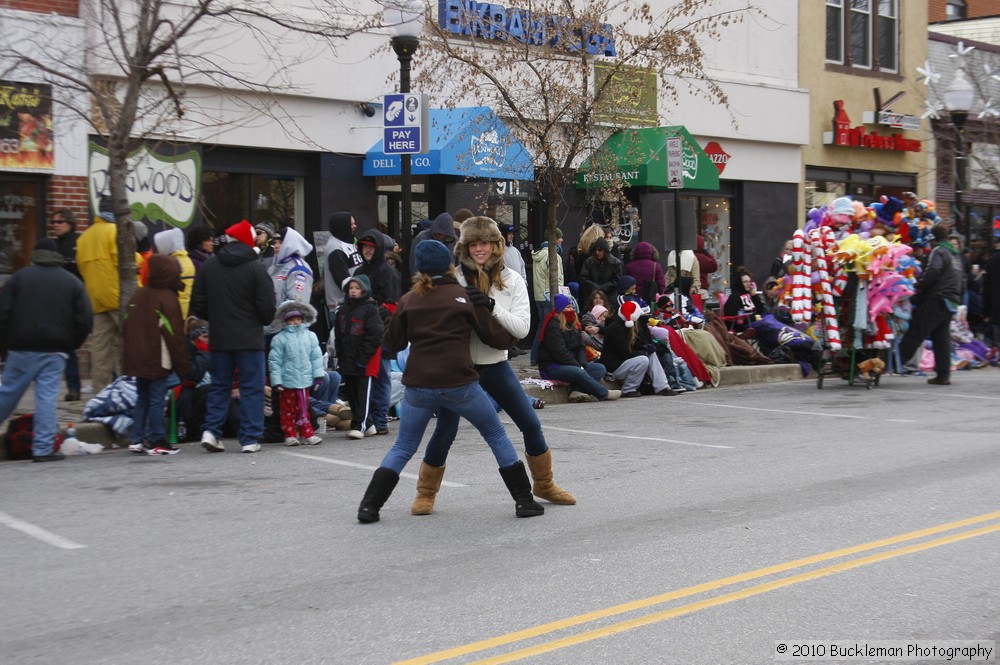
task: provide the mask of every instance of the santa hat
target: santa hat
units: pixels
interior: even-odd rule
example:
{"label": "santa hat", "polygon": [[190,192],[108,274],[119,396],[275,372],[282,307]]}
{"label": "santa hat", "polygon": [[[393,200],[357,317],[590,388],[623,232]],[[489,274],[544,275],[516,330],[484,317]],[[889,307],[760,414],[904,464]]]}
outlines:
{"label": "santa hat", "polygon": [[632,328],[641,315],[640,306],[635,301],[628,300],[623,303],[619,309],[618,315],[624,322],[626,327]]}
{"label": "santa hat", "polygon": [[255,248],[255,231],[251,224],[246,219],[225,229],[225,234],[232,239],[243,243],[251,248]]}

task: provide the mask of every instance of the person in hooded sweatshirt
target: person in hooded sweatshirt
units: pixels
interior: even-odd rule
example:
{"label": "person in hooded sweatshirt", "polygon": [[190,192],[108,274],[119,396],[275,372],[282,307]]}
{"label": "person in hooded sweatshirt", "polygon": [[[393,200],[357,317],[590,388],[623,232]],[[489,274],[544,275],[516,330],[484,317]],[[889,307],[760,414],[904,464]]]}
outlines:
{"label": "person in hooded sweatshirt", "polygon": [[332,322],[335,313],[345,297],[342,287],[343,282],[363,263],[355,244],[354,233],[356,229],[356,222],[351,212],[336,212],[329,217],[329,228],[330,236],[325,247],[326,270],[324,274],[324,289],[329,318]]}
{"label": "person in hooded sweatshirt", "polygon": [[132,414],[131,452],[152,455],[170,455],[181,450],[166,441],[164,404],[168,377],[173,371],[182,378],[189,373],[189,365],[184,324],[178,296],[186,286],[182,278],[180,263],[173,257],[161,253],[152,255],[148,260],[148,283],[135,292],[127,305],[123,321],[124,352],[123,357],[123,373],[136,378],[137,397]]}
{"label": "person in hooded sweatshirt", "polygon": [[310,391],[322,386],[325,376],[321,351],[317,337],[309,328],[316,318],[316,310],[307,303],[288,299],[277,308],[275,323],[279,330],[272,340],[268,360],[272,387],[279,395],[279,408],[280,420],[285,446],[297,446],[301,442],[305,445],[317,445],[323,440],[315,434],[309,410]]}
{"label": "person in hooded sweatshirt", "polygon": [[345,280],[342,287],[348,297],[337,311],[334,323],[336,348],[341,374],[345,383],[352,414],[351,427],[346,437],[353,439],[359,439],[376,434],[376,429],[370,409],[372,391],[381,366],[381,342],[384,326],[378,307],[371,297],[371,288],[367,275],[355,275]]}
{"label": "person in hooded sweatshirt", "polygon": [[417,272],[415,262],[415,250],[419,243],[428,239],[434,239],[443,243],[448,249],[453,251],[457,237],[453,218],[449,213],[445,212],[437,216],[431,223],[429,227],[416,235],[413,239],[410,250],[409,265],[409,274],[412,276]]}
{"label": "person in hooded sweatshirt", "polygon": [[[157,254],[172,256],[177,259],[180,266],[180,278],[184,287],[178,294],[182,315],[182,320],[187,318],[190,306],[191,293],[196,270],[193,262],[190,258],[185,247],[185,238],[183,232],[180,228],[173,228],[157,233],[153,237],[153,246]],[[148,275],[149,268],[145,262],[142,267],[141,272]],[[145,284],[149,282],[145,278],[141,281]]]}
{"label": "person in hooded sweatshirt", "polygon": [[227,242],[204,265],[196,277],[191,304],[192,314],[209,321],[211,327],[209,372],[211,377],[211,387],[207,401],[207,413],[202,435],[202,446],[210,452],[221,452],[225,449],[220,439],[222,426],[228,415],[232,387],[237,373],[239,378],[240,426],[238,437],[243,452],[254,453],[260,450],[259,439],[263,433],[265,365],[263,327],[273,320],[276,307],[273,285],[255,250],[255,233],[248,221],[244,220],[226,229]]}
{"label": "person in hooded sweatshirt", "polygon": [[591,254],[584,262],[579,275],[580,289],[580,300],[586,302],[596,289],[608,295],[616,290],[618,279],[623,275],[623,267],[620,260],[611,255],[610,248],[607,242],[603,237],[599,237],[592,244],[590,249]]}
{"label": "person in hooded sweatshirt", "polygon": [[[276,303],[283,303],[287,301],[294,301],[308,304],[311,298],[313,283],[313,273],[305,258],[313,251],[313,247],[295,228],[287,227],[282,230],[280,247],[268,272],[272,280]],[[265,330],[265,335],[275,335],[283,324],[276,319]]]}
{"label": "person in hooded sweatshirt", "polygon": [[[355,276],[364,275],[368,277],[371,288],[371,296],[377,306],[384,322],[388,320],[402,294],[401,276],[386,262],[385,258],[390,238],[377,230],[372,229],[361,234],[358,241],[358,248],[364,263],[356,270]],[[389,433],[388,420],[388,412],[391,400],[390,354],[383,352],[380,363],[379,372],[373,387],[371,406],[373,421],[377,435],[385,435]]]}
{"label": "person in hooded sweatshirt", "polygon": [[637,294],[645,294],[644,298],[650,293],[658,294],[666,292],[666,283],[664,270],[658,261],[655,247],[649,242],[643,241],[638,243],[632,253],[632,260],[625,264],[623,274],[635,278]]}

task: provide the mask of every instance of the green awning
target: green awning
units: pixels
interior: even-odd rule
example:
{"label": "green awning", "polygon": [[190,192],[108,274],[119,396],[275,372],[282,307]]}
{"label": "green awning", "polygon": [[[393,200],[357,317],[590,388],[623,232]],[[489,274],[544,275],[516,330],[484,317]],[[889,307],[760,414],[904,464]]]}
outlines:
{"label": "green awning", "polygon": [[589,158],[579,168],[577,178],[577,188],[592,189],[603,187],[620,180],[624,186],[644,186],[668,189],[666,142],[667,137],[680,136],[683,142],[683,160],[684,189],[719,190],[719,171],[684,126],[668,126],[663,127],[623,129],[615,133]]}

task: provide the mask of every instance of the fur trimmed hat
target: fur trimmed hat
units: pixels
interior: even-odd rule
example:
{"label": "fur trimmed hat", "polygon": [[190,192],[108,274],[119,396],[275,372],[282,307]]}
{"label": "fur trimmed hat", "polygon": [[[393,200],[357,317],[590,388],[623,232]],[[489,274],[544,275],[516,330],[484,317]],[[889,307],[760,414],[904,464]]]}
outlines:
{"label": "fur trimmed hat", "polygon": [[467,246],[473,242],[480,241],[504,243],[504,239],[495,221],[489,217],[483,216],[475,216],[467,219],[461,224],[461,231],[458,243],[459,246]]}
{"label": "fur trimmed hat", "polygon": [[636,321],[640,318],[641,310],[637,302],[629,300],[623,303],[619,309],[618,316],[623,320],[626,327],[630,328],[634,326]]}
{"label": "fur trimmed hat", "polygon": [[445,244],[433,239],[422,240],[414,249],[415,265],[417,271],[430,276],[446,274],[452,265],[452,254]]}
{"label": "fur trimmed hat", "polygon": [[251,248],[255,248],[255,238],[256,234],[254,229],[248,221],[243,220],[225,229],[225,234],[234,240],[241,242]]}

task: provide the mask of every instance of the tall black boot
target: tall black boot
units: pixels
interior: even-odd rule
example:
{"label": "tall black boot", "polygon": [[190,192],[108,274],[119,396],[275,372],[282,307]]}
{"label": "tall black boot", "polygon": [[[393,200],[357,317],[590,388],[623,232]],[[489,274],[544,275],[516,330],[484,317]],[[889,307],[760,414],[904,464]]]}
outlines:
{"label": "tall black boot", "polygon": [[519,460],[516,464],[506,467],[500,468],[499,472],[504,482],[516,504],[516,517],[530,517],[544,514],[544,507],[536,502],[532,495],[531,485],[523,463]]}
{"label": "tall black boot", "polygon": [[358,511],[358,520],[363,523],[370,523],[379,521],[379,511],[391,494],[399,479],[399,475],[390,469],[380,466],[374,473],[360,505]]}

